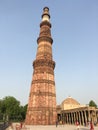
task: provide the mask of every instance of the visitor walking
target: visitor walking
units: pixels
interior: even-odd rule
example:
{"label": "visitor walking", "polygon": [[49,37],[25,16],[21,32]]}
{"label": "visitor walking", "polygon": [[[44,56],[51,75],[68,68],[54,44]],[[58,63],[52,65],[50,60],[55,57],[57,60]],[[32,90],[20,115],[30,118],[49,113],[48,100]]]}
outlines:
{"label": "visitor walking", "polygon": [[76,124],[77,130],[81,129],[80,128],[79,123],[80,122],[76,121]]}
{"label": "visitor walking", "polygon": [[58,121],[56,121],[56,128],[58,125]]}
{"label": "visitor walking", "polygon": [[91,120],[90,125],[90,130],[94,130],[94,126]]}

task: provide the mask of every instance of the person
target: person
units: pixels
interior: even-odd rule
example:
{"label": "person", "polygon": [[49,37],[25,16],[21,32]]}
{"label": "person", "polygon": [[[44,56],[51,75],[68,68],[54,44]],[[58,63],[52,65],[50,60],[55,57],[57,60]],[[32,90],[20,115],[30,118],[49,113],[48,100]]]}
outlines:
{"label": "person", "polygon": [[23,123],[22,121],[20,124],[20,128],[22,129]]}
{"label": "person", "polygon": [[64,121],[62,121],[62,125],[64,128]]}
{"label": "person", "polygon": [[79,123],[80,122],[76,121],[77,130],[79,130],[80,126],[79,128]]}
{"label": "person", "polygon": [[94,130],[94,127],[92,121],[90,123],[90,130]]}
{"label": "person", "polygon": [[58,121],[56,121],[56,128],[58,125]]}

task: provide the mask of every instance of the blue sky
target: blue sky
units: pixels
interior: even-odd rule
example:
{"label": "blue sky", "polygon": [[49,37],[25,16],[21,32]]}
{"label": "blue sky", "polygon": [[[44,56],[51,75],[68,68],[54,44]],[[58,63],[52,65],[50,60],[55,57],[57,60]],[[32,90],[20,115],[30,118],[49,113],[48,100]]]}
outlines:
{"label": "blue sky", "polygon": [[37,43],[36,41],[39,35],[39,31],[40,29],[39,25],[41,21],[41,17],[44,7],[48,6],[50,10],[51,19],[52,27],[52,31],[51,29],[53,40],[54,40],[52,48],[53,48],[53,58],[56,63],[55,74],[56,89],[57,99],[57,104],[61,103],[64,99],[70,96],[72,97],[82,104],[88,104],[90,100],[94,100],[98,106],[98,1],[96,0],[0,0],[0,97],[1,99],[6,96],[13,96],[23,104],[27,104],[28,100],[33,70],[32,63],[35,60],[37,47]]}

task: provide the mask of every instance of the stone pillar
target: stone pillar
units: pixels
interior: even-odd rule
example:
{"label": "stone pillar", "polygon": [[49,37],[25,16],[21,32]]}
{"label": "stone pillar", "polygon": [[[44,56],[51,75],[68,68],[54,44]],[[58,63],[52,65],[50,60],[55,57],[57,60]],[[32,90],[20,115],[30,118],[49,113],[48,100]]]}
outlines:
{"label": "stone pillar", "polygon": [[78,122],[78,113],[76,111],[76,118]]}
{"label": "stone pillar", "polygon": [[66,114],[64,112],[64,123],[66,123]]}
{"label": "stone pillar", "polygon": [[74,125],[76,121],[75,111],[74,114]]}
{"label": "stone pillar", "polygon": [[67,125],[69,123],[68,116],[68,112],[67,115]]}
{"label": "stone pillar", "polygon": [[70,111],[70,124],[72,124],[72,120],[71,113]]}
{"label": "stone pillar", "polygon": [[68,112],[68,122],[70,125],[70,114]]}
{"label": "stone pillar", "polygon": [[72,120],[72,124],[74,124],[74,114],[73,116],[74,113],[72,111],[71,116]]}
{"label": "stone pillar", "polygon": [[85,121],[85,125],[87,125],[87,118],[86,111],[84,111]]}
{"label": "stone pillar", "polygon": [[81,111],[82,121],[83,124],[81,125],[84,125],[84,120],[83,111]]}
{"label": "stone pillar", "polygon": [[90,110],[88,110],[88,121],[91,121],[90,112]]}
{"label": "stone pillar", "polygon": [[80,111],[78,112],[79,116],[79,122],[81,126],[81,120]]}

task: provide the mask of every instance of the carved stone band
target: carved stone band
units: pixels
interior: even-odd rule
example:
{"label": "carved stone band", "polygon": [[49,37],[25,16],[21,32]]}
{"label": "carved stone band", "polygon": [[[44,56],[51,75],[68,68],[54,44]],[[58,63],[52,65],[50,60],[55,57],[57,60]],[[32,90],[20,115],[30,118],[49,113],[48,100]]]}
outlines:
{"label": "carved stone band", "polygon": [[49,96],[56,97],[56,94],[49,92],[43,92],[37,91],[39,92],[32,92],[31,94],[38,96]]}
{"label": "carved stone band", "polygon": [[33,79],[32,84],[41,83],[46,83],[55,85],[55,82],[51,80],[41,79],[37,79],[39,80],[34,80]]}
{"label": "carved stone band", "polygon": [[33,63],[33,67],[36,68],[34,67],[47,66],[54,69],[55,67],[55,62],[51,60],[43,59],[38,59],[40,60],[35,60]]}
{"label": "carved stone band", "polygon": [[51,23],[48,22],[48,21],[44,21],[40,23],[40,27],[43,27],[41,26],[46,25],[50,27],[51,29]]}
{"label": "carved stone band", "polygon": [[51,37],[41,36],[43,37],[38,37],[37,42],[38,43],[42,41],[47,41],[51,43],[52,44],[53,43],[53,39]]}

